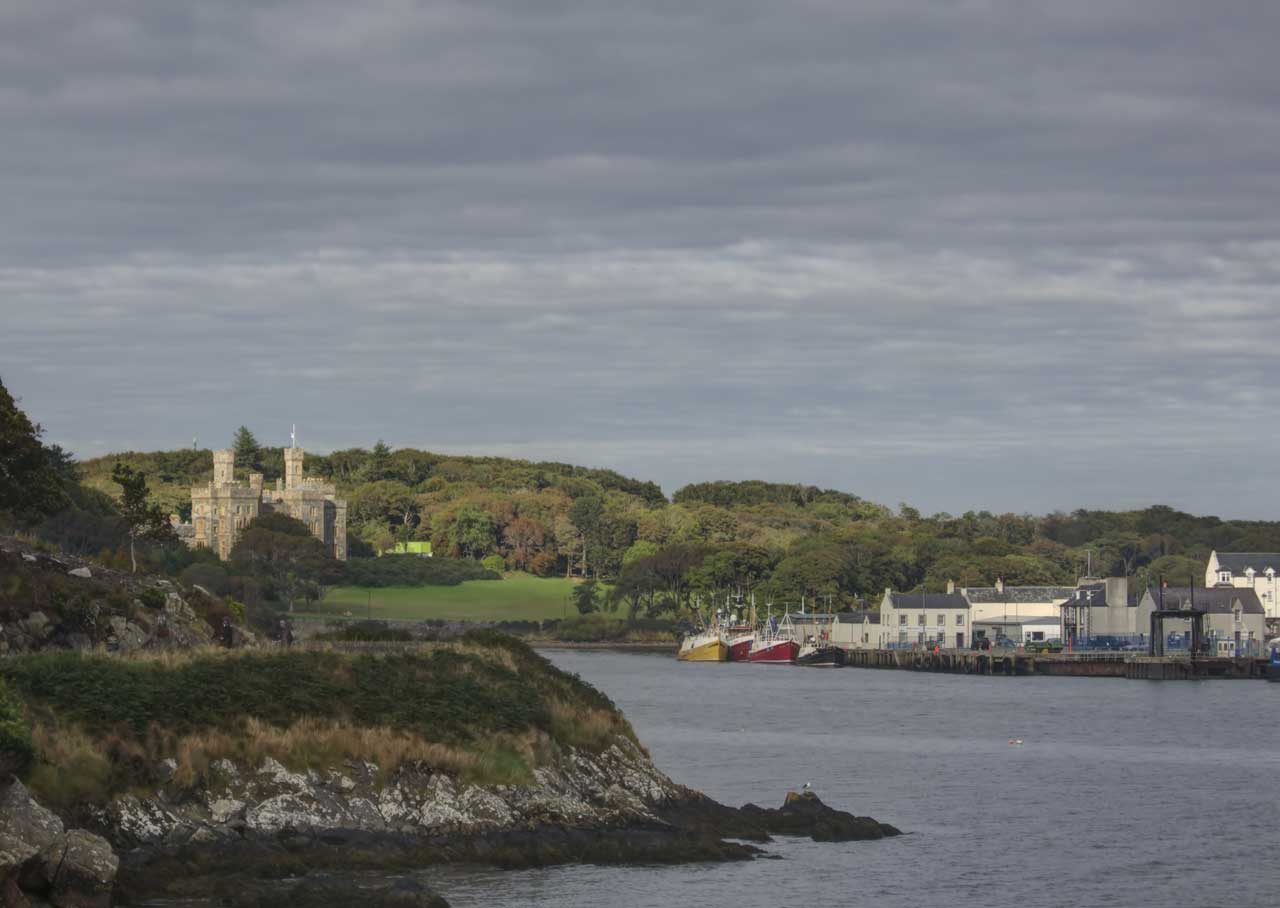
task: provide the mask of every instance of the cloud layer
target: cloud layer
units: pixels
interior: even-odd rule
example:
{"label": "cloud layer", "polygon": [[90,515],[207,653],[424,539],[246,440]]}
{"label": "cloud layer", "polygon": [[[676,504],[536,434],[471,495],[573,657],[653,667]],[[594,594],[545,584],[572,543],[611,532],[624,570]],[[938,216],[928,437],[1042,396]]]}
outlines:
{"label": "cloud layer", "polygon": [[838,486],[884,502],[947,510],[1122,506],[1159,501],[1230,516],[1275,516],[1280,450],[1279,125],[1274,79],[1280,12],[1270,3],[1125,2],[707,3],[332,2],[50,4],[17,0],[0,13],[0,375],[56,440],[87,456],[123,448],[221,442],[242,422],[276,443],[296,421],[313,449],[387,441],[447,450],[486,451],[608,465],[664,483],[753,476]]}

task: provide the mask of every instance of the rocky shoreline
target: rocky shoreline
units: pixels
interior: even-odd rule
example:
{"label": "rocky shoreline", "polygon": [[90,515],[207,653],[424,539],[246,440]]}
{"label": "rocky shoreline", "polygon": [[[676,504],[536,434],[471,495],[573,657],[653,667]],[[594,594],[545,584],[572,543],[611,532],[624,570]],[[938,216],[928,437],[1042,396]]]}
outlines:
{"label": "rocky shoreline", "polygon": [[[292,772],[272,759],[246,770],[227,762],[214,768],[216,783],[195,791],[169,785],[144,798],[129,793],[83,811],[84,829],[66,831],[60,818],[36,804],[18,781],[8,785],[0,806],[0,876],[4,908],[48,901],[59,908],[106,908],[114,897],[122,905],[152,898],[221,898],[237,905],[339,903],[344,877],[320,874],[368,870],[405,872],[422,867],[466,863],[516,868],[569,863],[648,864],[751,860],[774,835],[799,835],[822,841],[876,839],[899,834],[893,827],[827,807],[811,795],[792,795],[780,809],[730,808],[675,783],[654,768],[639,746],[621,739],[602,754],[570,753],[555,767],[538,769],[534,785],[472,786],[442,774],[407,767],[384,779],[372,763],[323,772]],[[447,903],[411,878],[358,894],[364,905],[437,906]]]}
{"label": "rocky shoreline", "polygon": [[[161,580],[128,577],[6,543],[0,546],[0,569],[36,590],[31,605],[10,610],[0,627],[0,908],[99,908],[165,898],[246,907],[360,904],[368,908],[439,908],[448,904],[412,874],[422,867],[463,864],[516,868],[570,863],[651,864],[752,860],[776,834],[846,842],[899,834],[892,826],[832,809],[810,795],[793,795],[781,808],[727,807],[674,782],[657,769],[609,698],[531,652],[528,645],[496,633],[468,633],[415,646],[329,643],[286,651],[260,649],[246,632],[231,652],[209,650],[208,596]],[[666,644],[537,642],[541,646],[671,650]]]}

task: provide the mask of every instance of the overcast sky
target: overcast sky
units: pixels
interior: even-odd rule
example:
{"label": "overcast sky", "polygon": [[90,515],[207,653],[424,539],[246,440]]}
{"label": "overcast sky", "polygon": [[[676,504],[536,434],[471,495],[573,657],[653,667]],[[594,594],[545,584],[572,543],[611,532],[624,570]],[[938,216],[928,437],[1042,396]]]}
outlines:
{"label": "overcast sky", "polygon": [[302,446],[319,451],[373,442],[604,465],[675,488],[689,481],[755,477],[837,487],[892,506],[903,500],[928,512],[1172,505],[1221,516],[1280,518],[1280,4],[1197,0],[874,0],[340,2],[3,0],[0,16],[0,377],[53,440],[86,457],[117,450],[225,445],[238,424],[279,445],[296,421]]}

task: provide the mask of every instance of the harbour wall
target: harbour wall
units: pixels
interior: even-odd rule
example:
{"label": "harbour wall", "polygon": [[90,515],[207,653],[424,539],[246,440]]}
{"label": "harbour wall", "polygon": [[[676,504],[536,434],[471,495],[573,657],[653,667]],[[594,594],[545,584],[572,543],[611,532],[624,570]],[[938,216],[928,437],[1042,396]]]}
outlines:
{"label": "harbour wall", "polygon": [[1172,656],[1154,657],[1115,653],[1043,654],[1014,651],[994,651],[942,650],[938,652],[915,650],[873,650],[853,649],[846,652],[846,667],[956,674],[997,675],[1009,677],[1041,675],[1054,676],[1108,677],[1150,680],[1258,679],[1266,677],[1267,663],[1264,659],[1242,658]]}

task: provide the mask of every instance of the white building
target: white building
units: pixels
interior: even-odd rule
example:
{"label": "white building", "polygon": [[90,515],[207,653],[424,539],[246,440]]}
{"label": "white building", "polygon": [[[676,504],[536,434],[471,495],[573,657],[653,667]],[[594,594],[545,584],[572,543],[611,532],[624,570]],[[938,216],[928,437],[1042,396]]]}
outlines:
{"label": "white building", "polygon": [[886,589],[880,608],[878,648],[931,647],[935,645],[945,648],[968,648],[971,642],[970,625],[970,602],[960,593],[899,593]]}
{"label": "white building", "polygon": [[1205,587],[1227,586],[1252,589],[1256,594],[1267,618],[1280,620],[1280,590],[1277,585],[1277,575],[1280,571],[1280,553],[1219,553],[1215,551],[1210,555],[1206,570]]}
{"label": "white building", "polygon": [[844,649],[874,649],[880,647],[880,628],[881,614],[875,610],[862,610],[858,611],[837,613],[831,628],[831,641]]}
{"label": "white building", "polygon": [[[971,618],[973,622],[988,620],[1015,621],[1022,619],[1047,618],[1059,621],[1061,605],[1074,595],[1074,586],[1007,586],[998,578],[994,586],[962,588],[958,590],[971,603]],[[955,592],[954,584],[948,583],[948,592]]]}
{"label": "white building", "polygon": [[973,634],[977,638],[985,638],[994,641],[1002,637],[1023,645],[1034,642],[1056,641],[1061,639],[1061,615],[1054,617],[1002,618],[972,619]]}

